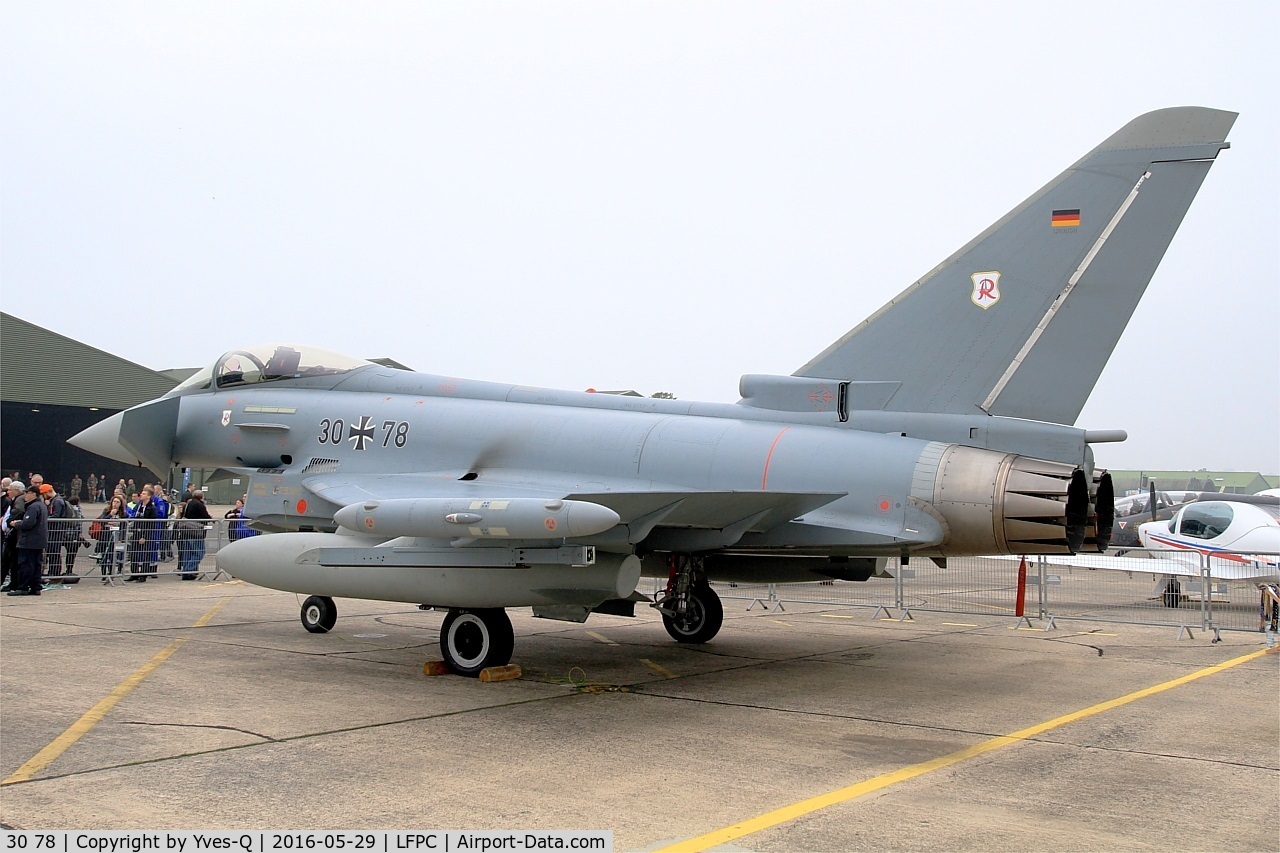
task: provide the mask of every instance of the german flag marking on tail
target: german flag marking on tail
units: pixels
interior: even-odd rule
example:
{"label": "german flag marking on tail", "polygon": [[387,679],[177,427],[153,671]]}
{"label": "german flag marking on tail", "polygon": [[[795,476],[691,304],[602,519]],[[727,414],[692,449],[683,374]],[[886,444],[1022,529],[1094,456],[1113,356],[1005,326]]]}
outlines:
{"label": "german flag marking on tail", "polygon": [[1077,227],[1081,224],[1080,209],[1070,209],[1066,210],[1052,210],[1051,223],[1053,227]]}

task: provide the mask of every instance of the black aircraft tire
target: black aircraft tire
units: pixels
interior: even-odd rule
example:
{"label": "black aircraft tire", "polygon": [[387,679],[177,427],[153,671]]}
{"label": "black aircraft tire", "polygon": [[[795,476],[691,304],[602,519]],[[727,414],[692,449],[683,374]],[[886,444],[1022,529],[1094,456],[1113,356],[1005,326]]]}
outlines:
{"label": "black aircraft tire", "polygon": [[679,619],[663,614],[663,624],[670,636],[678,642],[685,643],[706,643],[716,636],[723,623],[723,608],[720,598],[709,586],[699,585],[693,590],[692,607],[684,619]]}
{"label": "black aircraft tire", "polygon": [[1175,579],[1169,579],[1162,595],[1163,602],[1166,607],[1173,608],[1177,608],[1181,606],[1181,584]]}
{"label": "black aircraft tire", "polygon": [[311,596],[304,601],[301,610],[301,621],[304,628],[310,633],[327,633],[333,628],[336,622],[337,614],[336,606],[331,598],[323,596]]}
{"label": "black aircraft tire", "polygon": [[440,648],[444,661],[454,673],[476,678],[484,668],[508,665],[514,649],[514,632],[509,618],[503,608],[450,610],[441,627],[440,636]]}

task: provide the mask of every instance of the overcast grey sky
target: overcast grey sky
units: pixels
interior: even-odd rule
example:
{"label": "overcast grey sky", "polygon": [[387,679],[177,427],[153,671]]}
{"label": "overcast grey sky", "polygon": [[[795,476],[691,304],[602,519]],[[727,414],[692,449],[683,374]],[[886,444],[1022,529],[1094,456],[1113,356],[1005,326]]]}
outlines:
{"label": "overcast grey sky", "polygon": [[667,390],[684,399],[735,401],[740,373],[789,374],[1131,118],[1162,106],[1199,105],[1239,111],[1240,118],[1077,424],[1130,430],[1128,443],[1097,447],[1099,464],[1117,468],[1211,468],[1280,471],[1280,325],[1277,66],[1280,3],[1074,2],[1064,3],[396,3],[3,3],[0,21],[0,254],[4,311],[152,368],[201,365],[242,344],[297,341],[366,357],[389,356],[421,371],[553,387]]}

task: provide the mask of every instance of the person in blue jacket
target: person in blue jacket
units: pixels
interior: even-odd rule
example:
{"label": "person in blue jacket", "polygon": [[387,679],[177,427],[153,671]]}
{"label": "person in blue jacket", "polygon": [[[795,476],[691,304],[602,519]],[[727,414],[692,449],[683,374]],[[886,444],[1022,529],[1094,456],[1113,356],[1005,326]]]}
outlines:
{"label": "person in blue jacket", "polygon": [[164,488],[160,484],[156,484],[153,488],[152,502],[156,508],[158,524],[158,562],[167,562],[173,560],[173,543],[172,532],[166,521],[170,517],[171,506],[167,499]]}
{"label": "person in blue jacket", "polygon": [[152,494],[150,488],[145,488],[140,494],[138,503],[134,509],[133,522],[129,527],[128,542],[128,556],[130,564],[130,575],[125,581],[145,582],[150,576],[155,574],[158,557],[159,529],[160,522],[156,521],[156,509],[151,500]]}

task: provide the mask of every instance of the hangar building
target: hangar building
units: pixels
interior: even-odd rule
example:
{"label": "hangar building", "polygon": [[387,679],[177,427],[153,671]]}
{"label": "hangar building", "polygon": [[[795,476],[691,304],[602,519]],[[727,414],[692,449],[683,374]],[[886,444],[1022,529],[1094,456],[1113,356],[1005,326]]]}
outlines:
{"label": "hangar building", "polygon": [[[91,471],[111,484],[132,478],[138,485],[156,481],[156,475],[145,468],[116,462],[67,444],[68,438],[111,415],[165,394],[196,371],[197,367],[155,371],[5,313],[0,312],[0,471],[11,476],[15,470],[25,482],[31,472],[41,473],[62,494],[69,494],[69,484],[76,475],[86,481]],[[191,482],[204,488],[211,504],[231,504],[248,485],[228,472],[200,469],[191,472]],[[182,470],[170,471],[166,487],[182,488]],[[391,358],[370,359],[396,369],[409,369]]]}
{"label": "hangar building", "polygon": [[166,393],[181,381],[179,376],[158,372],[53,332],[0,311],[0,470],[10,477],[15,470],[25,480],[31,472],[40,473],[64,495],[74,475],[86,479],[91,471],[113,483],[131,478],[139,483],[155,481],[155,475],[146,469],[109,460],[67,444],[67,439],[106,417]]}

